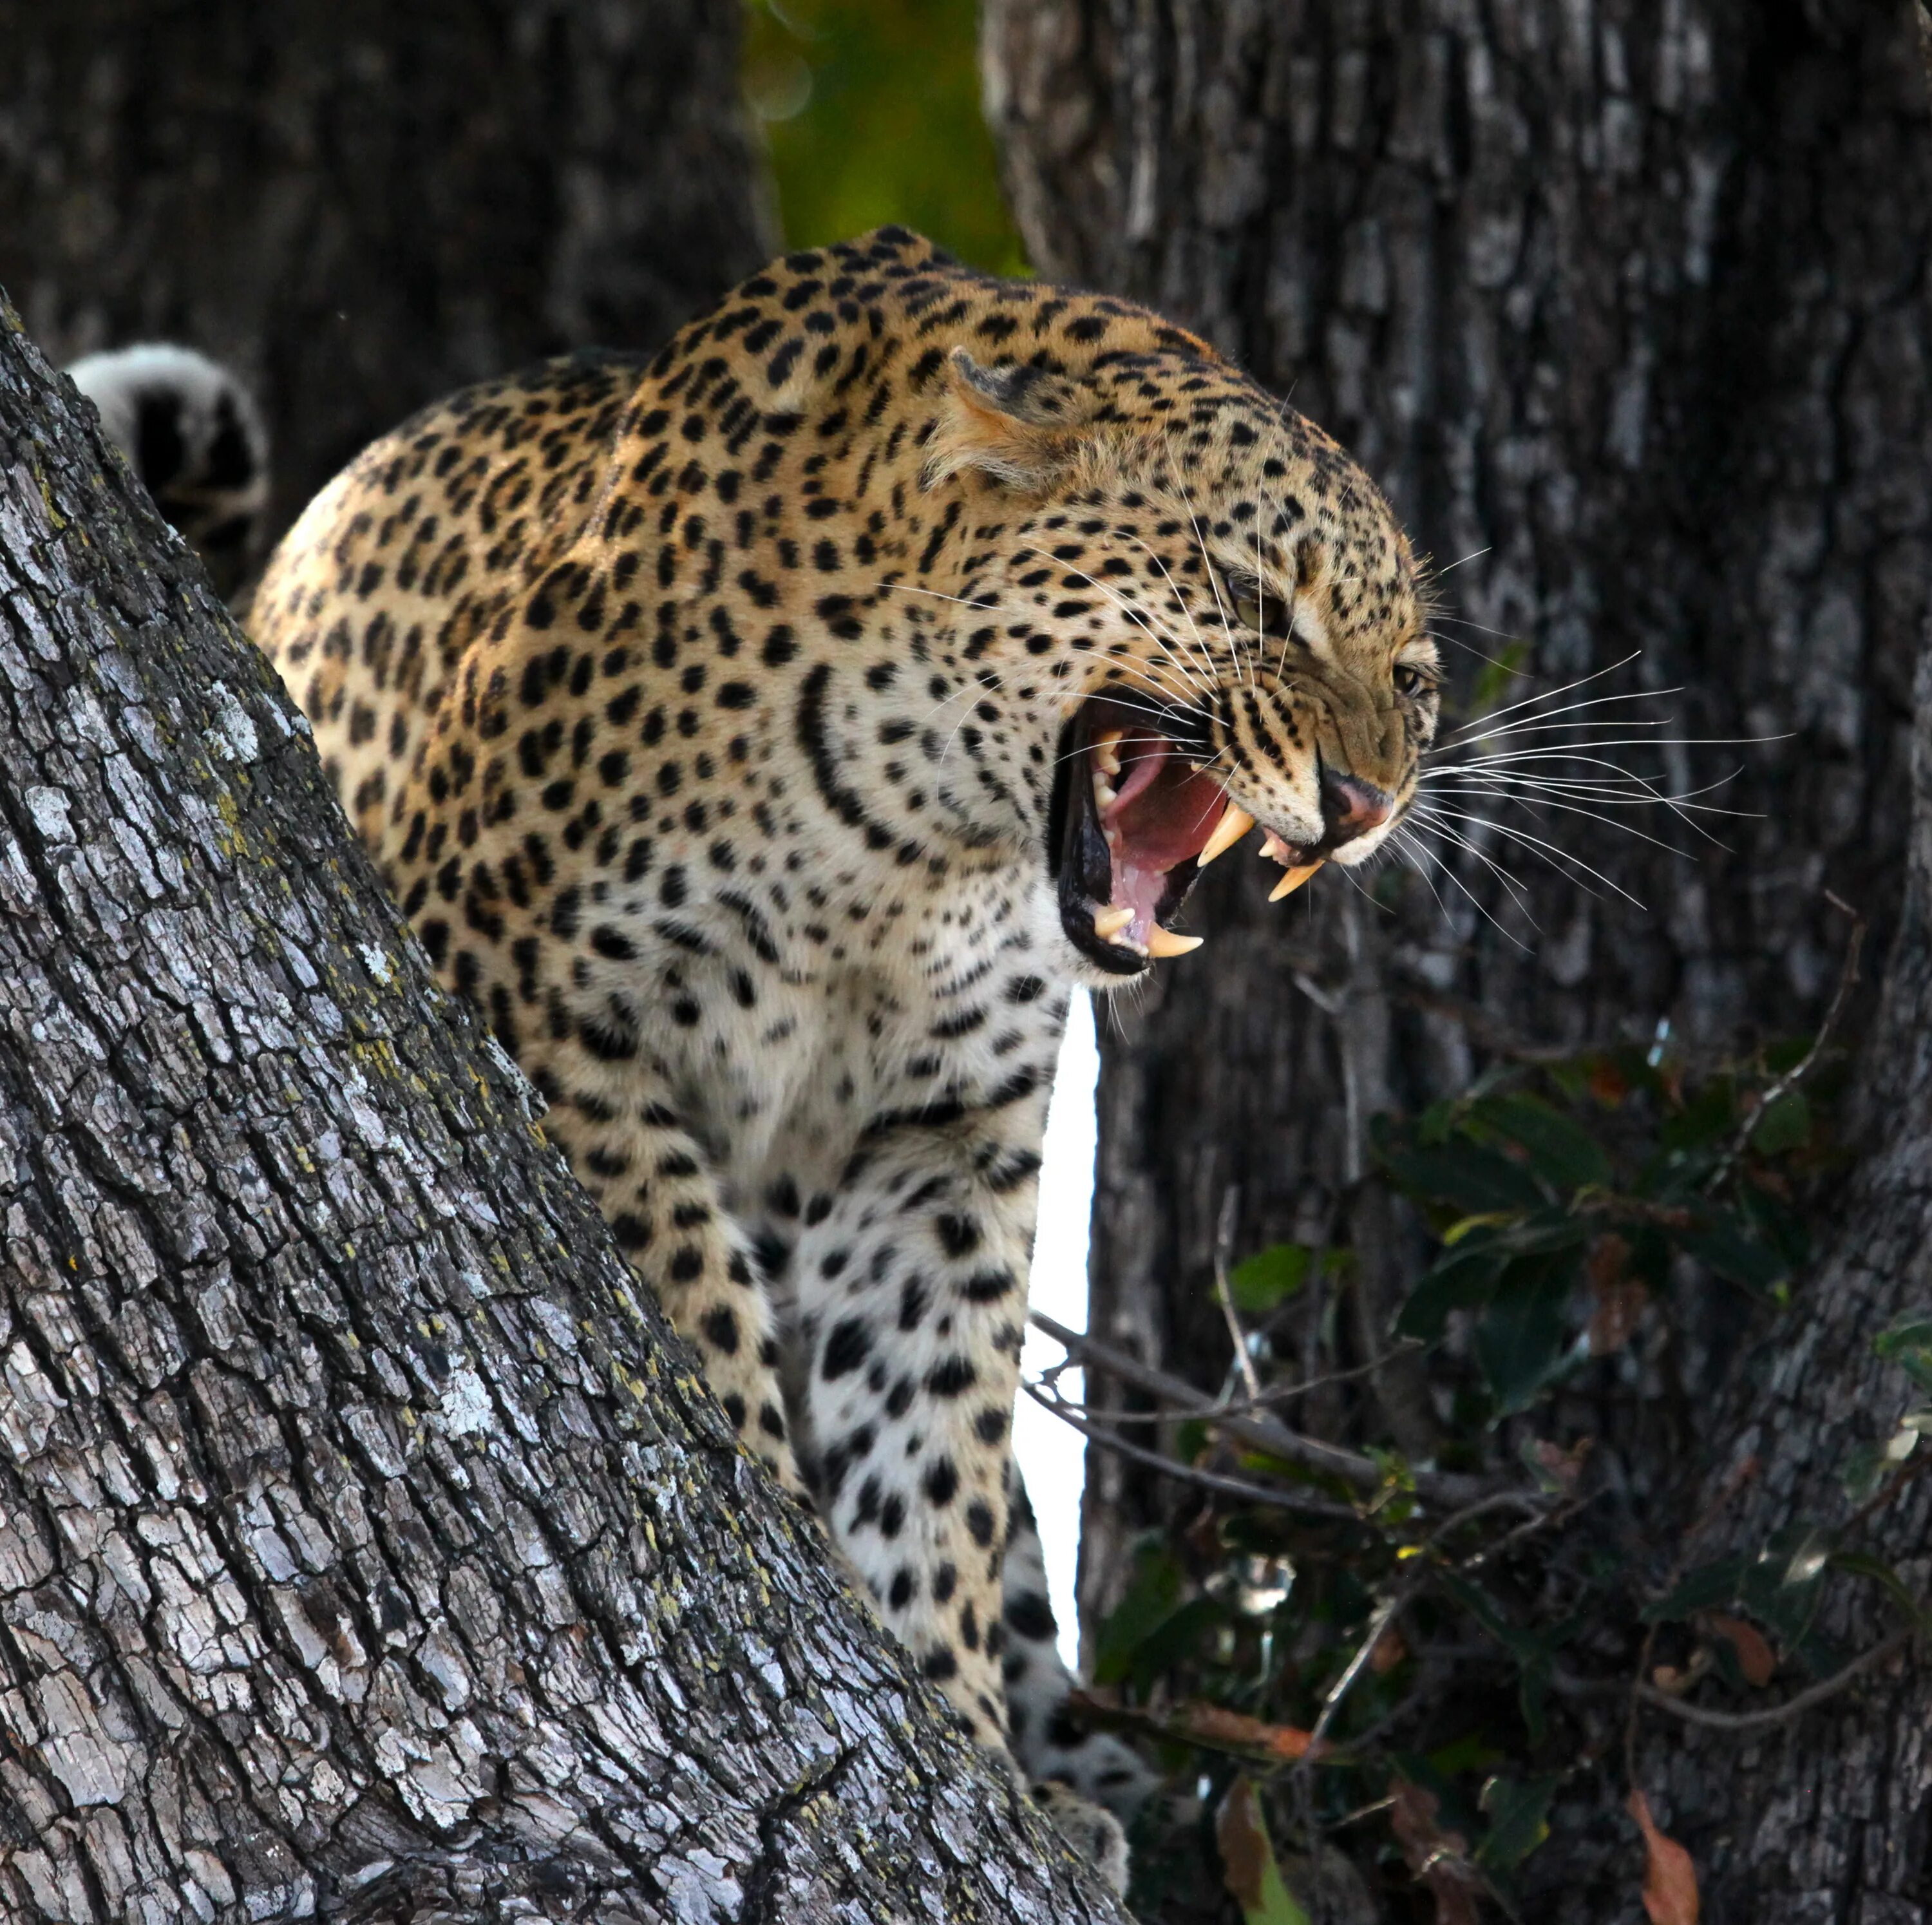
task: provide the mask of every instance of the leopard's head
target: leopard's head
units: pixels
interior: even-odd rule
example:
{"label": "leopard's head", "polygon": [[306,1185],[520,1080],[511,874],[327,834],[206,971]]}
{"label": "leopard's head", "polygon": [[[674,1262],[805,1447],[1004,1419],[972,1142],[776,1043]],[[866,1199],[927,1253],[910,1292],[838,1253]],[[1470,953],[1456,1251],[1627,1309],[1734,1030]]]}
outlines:
{"label": "leopard's head", "polygon": [[1115,352],[1074,376],[1017,365],[982,367],[962,348],[952,354],[948,403],[927,460],[929,484],[958,480],[974,493],[982,541],[964,561],[958,592],[981,616],[958,646],[1007,734],[1055,913],[1089,982],[1110,985],[1196,945],[1172,924],[1200,869],[1255,828],[1287,894],[1323,863],[1362,864],[1388,840],[1415,797],[1420,761],[1437,727],[1439,669],[1408,542],[1376,486],[1328,436],[1207,352]]}

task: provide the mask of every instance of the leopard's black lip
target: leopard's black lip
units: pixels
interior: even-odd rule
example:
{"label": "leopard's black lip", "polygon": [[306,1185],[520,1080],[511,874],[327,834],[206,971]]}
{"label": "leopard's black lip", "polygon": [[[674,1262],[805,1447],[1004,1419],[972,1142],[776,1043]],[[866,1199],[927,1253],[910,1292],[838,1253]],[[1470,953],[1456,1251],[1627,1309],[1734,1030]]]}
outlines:
{"label": "leopard's black lip", "polygon": [[[1090,751],[1102,727],[1120,725],[1118,710],[1103,696],[1085,701],[1062,730],[1057,751],[1057,772],[1050,798],[1047,843],[1049,871],[1056,882],[1062,928],[1074,947],[1100,969],[1124,979],[1138,976],[1151,968],[1153,958],[1100,937],[1093,927],[1095,913],[1108,905],[1112,896],[1112,865],[1093,793]],[[1198,862],[1191,856],[1173,865],[1160,900],[1157,919],[1165,924],[1184,901],[1201,871]],[[1164,712],[1156,726],[1158,732],[1192,759],[1199,754],[1190,718]],[[1148,705],[1137,700],[1132,712],[1139,727],[1148,727]]]}

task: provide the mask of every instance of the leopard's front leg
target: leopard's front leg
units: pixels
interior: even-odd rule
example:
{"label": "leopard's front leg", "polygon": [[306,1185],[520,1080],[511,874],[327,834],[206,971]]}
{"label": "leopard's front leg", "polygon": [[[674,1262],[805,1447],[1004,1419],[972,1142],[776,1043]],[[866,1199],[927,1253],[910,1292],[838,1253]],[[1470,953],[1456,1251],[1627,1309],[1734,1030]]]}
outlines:
{"label": "leopard's front leg", "polygon": [[1008,1510],[1006,1478],[1051,1057],[1042,1069],[1014,1071],[975,1101],[958,1096],[875,1117],[836,1183],[808,1203],[789,1270],[810,1366],[802,1396],[824,1522],[874,1597],[880,1614],[988,1747],[1006,1750],[1007,1726],[1001,1669],[1001,1576]]}
{"label": "leopard's front leg", "polygon": [[[1012,1489],[1010,1450],[1046,1105],[1059,1031],[1057,1022],[1034,1041],[1041,1058],[1030,1066],[1009,1057],[977,1087],[875,1117],[836,1184],[808,1203],[790,1268],[797,1315],[810,1351],[802,1399],[815,1456],[821,1513],[846,1559],[870,1589],[880,1616],[965,1718],[976,1738],[1012,1768],[1004,1669],[1003,1578]],[[1118,1891],[1125,1888],[1125,1838],[1115,1818],[1064,1784],[1034,1787],[1057,1826]]]}

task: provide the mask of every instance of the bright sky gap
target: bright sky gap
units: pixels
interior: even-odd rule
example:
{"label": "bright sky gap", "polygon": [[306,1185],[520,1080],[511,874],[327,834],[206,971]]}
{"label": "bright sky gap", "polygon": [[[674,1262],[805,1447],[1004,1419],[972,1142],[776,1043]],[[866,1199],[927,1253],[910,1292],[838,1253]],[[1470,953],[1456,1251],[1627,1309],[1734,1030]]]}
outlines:
{"label": "bright sky gap", "polygon": [[[1088,1242],[1096,1144],[1096,1090],[1099,1066],[1091,1001],[1086,992],[1074,992],[1048,1117],[1040,1181],[1040,1206],[1030,1285],[1030,1303],[1071,1330],[1087,1329]],[[1061,1654],[1070,1667],[1077,1663],[1078,1623],[1075,1591],[1086,1444],[1080,1435],[1022,1393],[1015,1417],[1014,1448],[1039,1524]],[[1022,1361],[1024,1374],[1030,1379],[1061,1360],[1060,1347],[1030,1328]],[[1081,1372],[1070,1369],[1058,1381],[1063,1393],[1076,1402],[1084,1396]]]}

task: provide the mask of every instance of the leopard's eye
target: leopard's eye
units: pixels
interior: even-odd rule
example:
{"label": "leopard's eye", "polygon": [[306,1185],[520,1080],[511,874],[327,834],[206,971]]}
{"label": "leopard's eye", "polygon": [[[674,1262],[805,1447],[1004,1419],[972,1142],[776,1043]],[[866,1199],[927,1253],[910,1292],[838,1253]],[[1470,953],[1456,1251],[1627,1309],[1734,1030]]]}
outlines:
{"label": "leopard's eye", "polygon": [[1417,664],[1398,662],[1393,671],[1394,685],[1399,694],[1410,699],[1418,698],[1432,690],[1433,682],[1427,673]]}
{"label": "leopard's eye", "polygon": [[1225,574],[1220,577],[1222,604],[1234,625],[1246,634],[1286,637],[1292,631],[1292,610],[1288,600],[1270,591],[1265,584],[1252,574]]}

